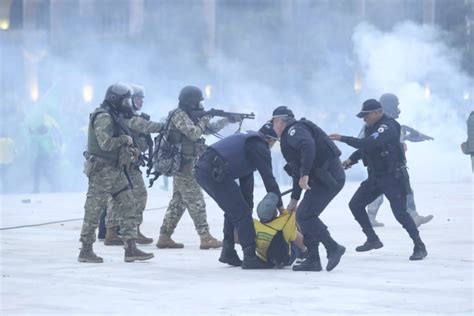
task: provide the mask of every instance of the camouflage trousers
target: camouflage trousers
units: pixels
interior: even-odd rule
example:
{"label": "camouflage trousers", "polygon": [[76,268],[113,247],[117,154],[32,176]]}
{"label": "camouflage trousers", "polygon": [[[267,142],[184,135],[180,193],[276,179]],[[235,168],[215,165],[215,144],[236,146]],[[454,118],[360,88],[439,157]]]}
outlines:
{"label": "camouflage trousers", "polygon": [[121,235],[124,240],[137,238],[135,203],[133,195],[126,178],[124,172],[120,169],[104,162],[95,162],[89,176],[89,184],[84,208],[85,212],[81,234],[80,241],[87,244],[91,244],[95,242],[96,238],[96,229],[99,224],[100,215],[102,210],[106,208],[111,199],[113,199],[119,213],[120,218],[122,218],[121,227]]}
{"label": "camouflage trousers", "polygon": [[209,233],[209,227],[207,222],[206,207],[203,195],[202,190],[194,178],[194,172],[188,173],[184,173],[178,172],[173,178],[173,195],[168,207],[160,230],[160,234],[169,237],[173,234],[176,227],[186,209],[188,209],[190,215],[194,223],[195,228],[199,235],[201,235]]}
{"label": "camouflage trousers", "polygon": [[[143,213],[146,207],[147,199],[147,192],[145,184],[143,178],[142,173],[137,169],[134,168],[128,171],[130,180],[133,186],[132,193],[135,200],[135,207],[136,225],[141,225],[143,221]],[[107,212],[107,227],[114,227],[121,226],[120,210],[120,206],[117,206],[117,200],[110,198],[108,205]]]}

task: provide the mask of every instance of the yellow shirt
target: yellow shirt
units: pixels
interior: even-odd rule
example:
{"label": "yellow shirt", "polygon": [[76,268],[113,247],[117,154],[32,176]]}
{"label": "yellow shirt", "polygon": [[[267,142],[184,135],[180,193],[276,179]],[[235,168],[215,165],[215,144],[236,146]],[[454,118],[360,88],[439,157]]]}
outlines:
{"label": "yellow shirt", "polygon": [[296,212],[289,213],[285,210],[282,214],[270,222],[266,223],[265,224],[256,219],[253,219],[256,233],[256,250],[257,256],[261,259],[266,262],[267,261],[266,256],[268,248],[273,238],[277,233],[278,231],[282,231],[284,240],[288,243],[288,253],[290,253],[291,246],[291,242],[295,240],[297,236],[296,219]]}

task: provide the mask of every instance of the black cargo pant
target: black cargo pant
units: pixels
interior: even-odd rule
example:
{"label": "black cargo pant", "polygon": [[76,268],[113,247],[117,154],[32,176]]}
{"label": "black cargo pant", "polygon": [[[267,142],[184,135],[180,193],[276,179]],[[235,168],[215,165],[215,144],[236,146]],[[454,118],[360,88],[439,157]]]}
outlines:
{"label": "black cargo pant", "polygon": [[407,192],[402,180],[393,173],[381,175],[369,175],[368,179],[362,182],[349,203],[349,207],[354,217],[361,227],[367,237],[372,240],[377,237],[368,217],[366,210],[366,206],[373,202],[379,195],[384,194],[389,201],[393,213],[396,219],[408,233],[411,238],[415,241],[419,241],[419,233],[415,223],[407,211],[407,204],[406,200]]}
{"label": "black cargo pant", "polygon": [[208,149],[198,161],[196,165],[195,176],[197,182],[216,202],[224,212],[224,226],[223,230],[225,242],[234,243],[234,228],[237,230],[242,250],[250,246],[255,247],[255,239],[256,235],[251,213],[251,208],[247,203],[242,194],[239,186],[234,179],[227,175],[219,182],[215,180],[212,174],[213,167],[211,163],[215,157],[216,153]]}

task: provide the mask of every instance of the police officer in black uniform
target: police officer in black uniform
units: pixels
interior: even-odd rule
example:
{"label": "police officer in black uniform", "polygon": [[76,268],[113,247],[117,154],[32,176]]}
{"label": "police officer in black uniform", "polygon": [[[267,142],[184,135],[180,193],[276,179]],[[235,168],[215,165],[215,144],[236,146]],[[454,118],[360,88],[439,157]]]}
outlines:
{"label": "police officer in black uniform", "polygon": [[303,118],[297,121],[292,111],[283,105],[273,111],[272,121],[276,132],[280,138],[282,155],[287,162],[285,169],[293,178],[293,189],[290,202],[287,208],[289,212],[295,209],[303,189],[306,190],[304,197],[297,209],[297,221],[304,236],[304,242],[308,249],[308,257],[298,265],[293,266],[293,271],[321,271],[322,269],[318,250],[320,241],[326,247],[328,260],[326,270],[330,271],[336,267],[345,251],[345,247],[341,246],[331,237],[327,227],[319,217],[322,212],[343,187],[345,182],[345,174],[339,157],[341,152],[324,131],[312,122]]}
{"label": "police officer in black uniform", "polygon": [[330,134],[331,139],[341,141],[357,149],[343,164],[346,169],[362,159],[368,170],[368,179],[363,181],[349,203],[351,211],[367,237],[367,241],[362,245],[357,247],[356,251],[361,252],[384,247],[372,227],[365,209],[376,197],[383,193],[389,201],[393,212],[397,220],[406,230],[414,243],[414,251],[409,260],[420,260],[427,256],[427,252],[414,221],[407,211],[406,194],[411,191],[408,176],[404,151],[400,142],[401,127],[396,120],[384,114],[381,104],[375,98],[364,101],[361,112],[356,115],[364,120],[366,125],[362,139],[336,134]]}
{"label": "police officer in black uniform", "polygon": [[[272,169],[270,149],[278,138],[271,124],[267,122],[258,132],[250,131],[244,134],[235,134],[220,140],[206,149],[196,165],[196,180],[201,186],[217,203],[224,212],[224,236],[222,252],[219,261],[234,266],[239,266],[243,269],[259,269],[271,267],[257,257],[255,252],[256,248],[255,239],[256,235],[252,217],[254,180],[253,173],[257,169],[264,183],[267,192],[274,192],[279,198],[277,207],[283,211],[279,187],[272,173]],[[237,230],[244,255],[242,262],[235,251],[234,229]],[[235,179],[239,179],[240,186],[236,183]]]}

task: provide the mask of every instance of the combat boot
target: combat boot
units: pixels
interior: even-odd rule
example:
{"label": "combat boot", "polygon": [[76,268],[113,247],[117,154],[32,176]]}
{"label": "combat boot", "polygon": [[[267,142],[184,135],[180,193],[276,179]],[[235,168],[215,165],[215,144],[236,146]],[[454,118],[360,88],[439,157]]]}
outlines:
{"label": "combat boot", "polygon": [[374,249],[378,249],[383,247],[383,244],[377,236],[376,238],[372,239],[367,239],[367,241],[362,245],[355,248],[356,251],[359,252],[363,252],[368,251]]}
{"label": "combat boot", "polygon": [[240,266],[242,265],[242,261],[239,257],[234,247],[236,245],[232,242],[224,240],[222,249],[221,254],[218,260],[223,263],[230,264],[228,265],[235,266]]}
{"label": "combat boot", "polygon": [[432,215],[422,216],[420,215],[416,215],[413,219],[415,223],[416,227],[418,227],[422,225],[427,223],[432,220],[434,216]]}
{"label": "combat boot", "polygon": [[110,246],[115,245],[124,245],[123,241],[122,240],[118,235],[117,232],[116,227],[107,227],[106,236],[105,235],[104,245]]}
{"label": "combat boot", "polygon": [[244,257],[241,266],[242,269],[269,269],[273,267],[270,264],[266,263],[256,256],[255,250],[255,246],[250,246],[243,249],[244,255]]}
{"label": "combat boot", "polygon": [[295,264],[292,268],[293,271],[321,271],[322,267],[319,254],[318,246],[310,246],[312,247],[308,247],[308,252],[307,256],[303,261],[298,264]]}
{"label": "combat boot", "polygon": [[200,236],[201,241],[200,245],[200,249],[206,249],[217,248],[221,248],[222,246],[222,242],[216,239],[209,233],[206,233]]}
{"label": "combat boot", "polygon": [[103,259],[95,254],[93,250],[92,244],[87,244],[83,243],[82,246],[78,259],[79,262],[94,263],[103,263]]}
{"label": "combat boot", "polygon": [[149,238],[143,235],[140,230],[140,225],[138,225],[137,228],[137,236],[136,243],[139,244],[149,244],[153,243],[153,239],[151,238]]}
{"label": "combat boot", "polygon": [[156,245],[157,248],[162,249],[168,248],[173,249],[183,248],[185,246],[181,243],[177,243],[171,239],[171,237],[160,235],[158,241]]}
{"label": "combat boot", "polygon": [[133,262],[136,260],[144,261],[142,260],[148,260],[154,257],[154,253],[146,253],[142,251],[136,247],[136,240],[134,239],[130,239],[126,241],[125,248],[124,246],[125,252],[124,261],[127,262]]}
{"label": "combat boot", "polygon": [[420,242],[415,243],[413,254],[408,259],[413,261],[416,260],[421,260],[427,256],[427,251],[425,246],[423,242],[420,241]]}
{"label": "combat boot", "polygon": [[341,258],[345,252],[346,248],[344,246],[337,244],[337,247],[333,249],[327,251],[327,257],[328,261],[327,263],[326,270],[329,271],[333,270],[339,263]]}
{"label": "combat boot", "polygon": [[378,222],[374,216],[369,215],[369,219],[370,223],[372,226],[373,227],[384,227],[384,223],[380,222]]}

